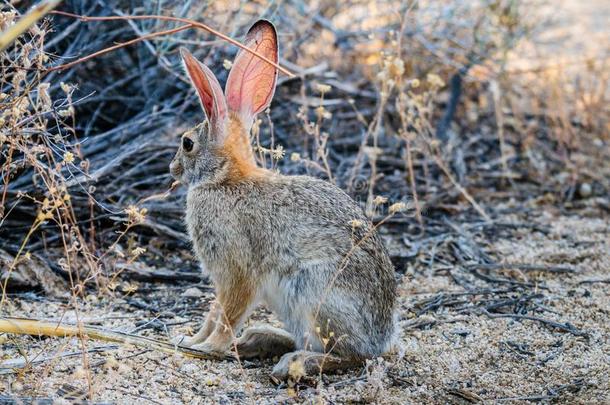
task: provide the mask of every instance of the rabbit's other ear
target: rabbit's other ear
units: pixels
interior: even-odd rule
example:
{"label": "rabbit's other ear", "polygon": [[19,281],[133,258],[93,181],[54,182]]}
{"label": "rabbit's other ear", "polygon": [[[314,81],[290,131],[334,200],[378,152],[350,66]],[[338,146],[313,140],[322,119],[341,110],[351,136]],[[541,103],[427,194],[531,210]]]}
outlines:
{"label": "rabbit's other ear", "polygon": [[227,115],[227,105],[219,83],[212,71],[206,66],[198,61],[189,51],[184,48],[180,48],[180,51],[184,65],[189,77],[199,96],[201,104],[210,123],[212,128],[218,130],[217,135],[223,134],[222,126]]}
{"label": "rabbit's other ear", "polygon": [[[271,102],[275,89],[278,73],[275,67],[262,59],[244,50],[240,50],[236,57],[226,83],[225,93],[229,110],[238,113],[245,127],[249,130],[256,115],[267,108]],[[251,27],[246,36],[244,45],[256,51],[270,60],[277,63],[278,59],[278,43],[276,31],[274,25],[266,20],[259,20]]]}

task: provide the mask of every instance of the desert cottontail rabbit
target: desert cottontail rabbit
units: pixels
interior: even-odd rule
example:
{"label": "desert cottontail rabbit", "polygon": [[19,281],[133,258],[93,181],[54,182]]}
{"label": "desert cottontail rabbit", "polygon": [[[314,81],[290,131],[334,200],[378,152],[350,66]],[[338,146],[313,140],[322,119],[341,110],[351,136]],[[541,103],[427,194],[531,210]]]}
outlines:
{"label": "desert cottontail rabbit", "polygon": [[[287,378],[293,361],[302,361],[302,372],[309,374],[350,366],[387,352],[392,345],[394,335],[395,281],[392,263],[377,234],[359,206],[342,190],[325,181],[306,176],[284,176],[256,166],[248,134],[255,116],[270,105],[277,79],[277,68],[244,50],[238,53],[228,77],[224,95],[214,74],[187,51],[181,49],[184,64],[208,119],[183,135],[179,149],[170,166],[172,175],[188,186],[186,222],[195,252],[214,283],[216,299],[201,330],[192,337],[181,340],[179,344],[214,353],[224,353],[232,347],[234,338],[243,323],[257,304],[263,302],[284,324],[286,330],[270,327],[251,327],[235,342],[240,358],[284,355],[272,371],[276,378]],[[245,45],[274,61],[278,62],[278,44],[275,28],[270,22],[262,20],[255,23],[247,34]]]}

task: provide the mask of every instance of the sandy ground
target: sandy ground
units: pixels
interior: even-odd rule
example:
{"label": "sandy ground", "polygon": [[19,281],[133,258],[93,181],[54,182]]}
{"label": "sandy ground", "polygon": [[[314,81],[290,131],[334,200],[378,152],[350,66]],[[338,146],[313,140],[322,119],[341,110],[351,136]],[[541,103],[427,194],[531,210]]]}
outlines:
{"label": "sandy ground", "polygon": [[513,63],[520,67],[548,66],[558,64],[566,68],[582,69],[582,63],[586,59],[591,59],[602,63],[608,59],[610,51],[610,31],[607,23],[610,19],[610,2],[603,0],[555,0],[551,1],[535,0],[534,4],[542,4],[542,8],[533,8],[545,23],[545,28],[515,50]]}
{"label": "sandy ground", "polygon": [[[563,215],[542,214],[533,216],[544,232],[521,227],[491,238],[475,231],[472,236],[500,262],[571,266],[577,273],[551,273],[544,271],[493,270],[485,274],[535,285],[515,292],[497,292],[514,286],[494,283],[472,284],[470,291],[458,285],[454,279],[467,279],[468,273],[437,264],[428,266],[415,259],[400,280],[401,354],[372,361],[368,367],[337,375],[330,375],[291,387],[273,385],[268,376],[273,365],[272,361],[235,363],[193,360],[134,347],[121,347],[101,342],[88,341],[85,368],[80,340],[2,335],[0,397],[66,399],[87,395],[89,378],[94,401],[118,403],[269,403],[285,402],[376,403],[516,403],[525,400],[570,403],[610,403],[610,301],[607,291],[610,274],[610,220]],[[197,327],[208,305],[211,294],[205,286],[197,286],[203,297],[191,297],[193,285],[139,284],[134,294],[105,297],[90,296],[80,313],[84,321],[107,328],[160,338],[191,331]],[[75,314],[68,300],[56,299],[51,302],[31,293],[11,300],[8,315],[54,319],[75,320]],[[538,319],[490,318],[498,313],[530,315]],[[269,315],[260,309],[248,324],[267,322]],[[489,308],[490,303],[507,307],[488,316],[481,308]],[[547,326],[540,320],[557,322],[566,328]],[[523,224],[523,219],[511,216],[504,221]]]}

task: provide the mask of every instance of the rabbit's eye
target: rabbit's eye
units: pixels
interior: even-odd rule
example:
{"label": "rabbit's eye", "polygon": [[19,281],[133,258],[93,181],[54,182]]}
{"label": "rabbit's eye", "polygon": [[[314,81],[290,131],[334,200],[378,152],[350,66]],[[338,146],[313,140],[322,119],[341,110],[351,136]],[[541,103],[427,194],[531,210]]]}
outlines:
{"label": "rabbit's eye", "polygon": [[182,141],[182,145],[185,151],[188,152],[192,151],[194,144],[192,140],[188,137],[183,137]]}

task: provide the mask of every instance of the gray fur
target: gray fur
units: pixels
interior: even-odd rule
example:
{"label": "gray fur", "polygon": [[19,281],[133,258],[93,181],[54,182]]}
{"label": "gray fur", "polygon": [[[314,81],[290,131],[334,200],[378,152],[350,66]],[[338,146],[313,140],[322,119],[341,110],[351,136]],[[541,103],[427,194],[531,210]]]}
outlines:
{"label": "gray fur", "polygon": [[[395,283],[393,267],[379,237],[359,206],[341,189],[325,181],[306,176],[286,176],[266,171],[264,176],[235,182],[226,181],[227,166],[231,164],[216,148],[206,132],[208,126],[202,125],[196,132],[196,148],[190,156],[180,148],[172,164],[172,175],[188,185],[186,222],[195,252],[217,287],[232,282],[235,278],[231,272],[238,272],[252,284],[256,292],[255,304],[261,301],[278,316],[295,340],[296,349],[331,352],[340,357],[359,361],[381,355],[391,349],[394,333]],[[361,227],[352,227],[352,220],[361,221]],[[321,338],[329,338],[325,347]],[[314,319],[319,307],[318,319]]]}

